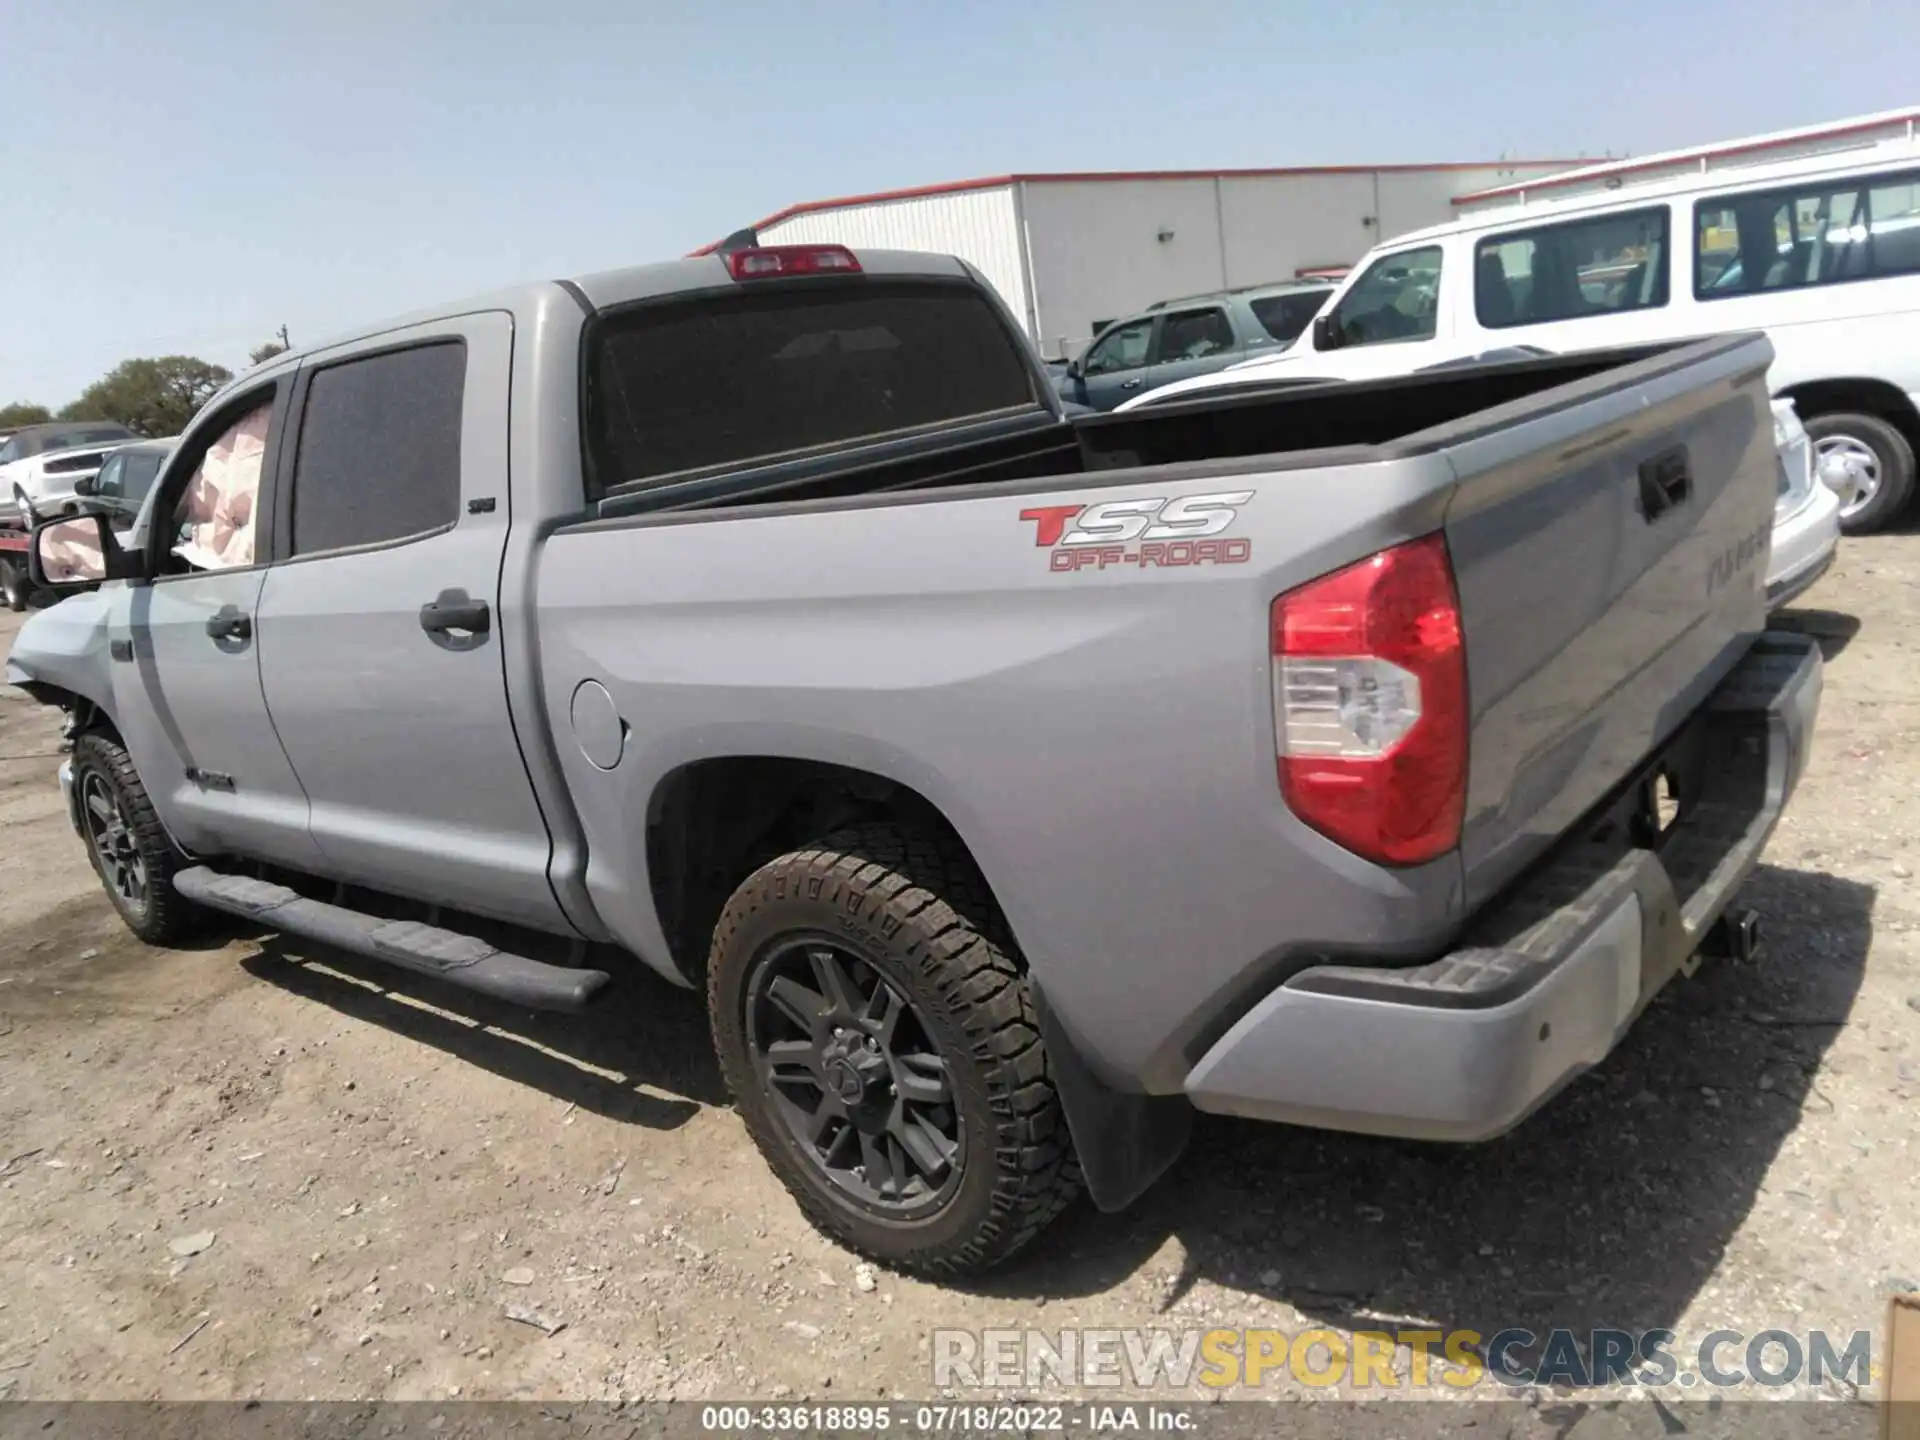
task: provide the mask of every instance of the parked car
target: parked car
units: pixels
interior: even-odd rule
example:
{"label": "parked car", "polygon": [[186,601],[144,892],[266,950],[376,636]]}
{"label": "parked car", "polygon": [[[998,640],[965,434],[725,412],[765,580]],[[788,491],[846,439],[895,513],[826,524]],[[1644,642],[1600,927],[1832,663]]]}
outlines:
{"label": "parked car", "polygon": [[621,962],[706,994],[720,1066],[760,1152],[823,1231],[888,1262],[942,1274],[1000,1262],[1037,1236],[1084,1184],[1101,1207],[1125,1207],[1176,1159],[1195,1111],[1458,1142],[1505,1133],[1606,1053],[1703,944],[1751,948],[1752,918],[1732,905],[1806,765],[1823,673],[1812,639],[1766,632],[1762,568],[1777,479],[1759,335],[1527,360],[1504,371],[1496,398],[1472,368],[1069,419],[1015,318],[974,268],[949,257],[815,245],[741,249],[448,304],[277,358],[230,384],[185,430],[125,547],[98,514],[43,524],[30,554],[37,584],[94,585],[29,618],[7,660],[7,680],[68,713],[67,808],[113,904],[137,936],[168,944],[209,908],[538,1010],[656,1003],[645,984],[609,989]]}
{"label": "parked car", "polygon": [[1250,356],[1291,345],[1336,288],[1330,281],[1301,280],[1292,282],[1216,292],[1163,302],[1105,326],[1079,358],[1063,367],[1058,383],[1063,398],[1101,411],[1113,409],[1133,394],[1184,378],[1211,373]]}
{"label": "parked car", "polygon": [[111,515],[116,529],[130,529],[163,464],[178,442],[177,436],[126,444],[104,457],[96,476],[81,476],[74,486],[76,501],[91,501],[87,508]]}
{"label": "parked car", "polygon": [[1772,404],[1776,449],[1780,464],[1766,576],[1768,608],[1776,610],[1793,603],[1827,572],[1836,557],[1841,534],[1843,479],[1836,476],[1823,483],[1815,465],[1813,443],[1790,399],[1775,399]]}
{"label": "parked car", "polygon": [[1405,373],[1428,361],[1515,343],[1554,350],[1609,347],[1719,332],[1764,330],[1777,348],[1768,379],[1774,396],[1793,400],[1812,440],[1820,474],[1842,488],[1841,528],[1854,534],[1881,530],[1905,509],[1915,485],[1915,448],[1920,445],[1920,139],[1646,182],[1561,200],[1535,199],[1394,239],[1370,251],[1294,347],[1248,363],[1345,380]]}
{"label": "parked car", "polygon": [[0,498],[10,514],[25,519],[55,512],[74,495],[76,482],[97,473],[102,458],[113,449],[139,437],[124,425],[103,421],[76,421],[24,426],[0,444]]}
{"label": "parked car", "polygon": [[[1776,399],[1770,404],[1778,463],[1777,494],[1766,577],[1766,591],[1770,609],[1781,609],[1796,600],[1829,569],[1837,553],[1841,532],[1842,496],[1849,488],[1844,478],[1828,472],[1822,484],[1815,462],[1812,443],[1790,399]],[[1336,380],[1295,373],[1296,367],[1247,366],[1235,368],[1149,392],[1118,407],[1118,414],[1133,413],[1149,407],[1184,404],[1209,395],[1222,397],[1289,387],[1341,384]],[[1538,346],[1511,346],[1424,364],[1414,374],[1490,367],[1551,354]]]}

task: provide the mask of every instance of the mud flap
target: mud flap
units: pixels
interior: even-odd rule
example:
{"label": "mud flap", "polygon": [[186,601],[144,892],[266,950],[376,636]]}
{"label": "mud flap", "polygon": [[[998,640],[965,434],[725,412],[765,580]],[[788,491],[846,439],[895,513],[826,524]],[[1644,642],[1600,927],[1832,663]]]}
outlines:
{"label": "mud flap", "polygon": [[1185,1094],[1155,1095],[1117,1091],[1095,1074],[1049,1006],[1038,980],[1029,974],[1028,983],[1039,1016],[1041,1033],[1089,1196],[1099,1210],[1113,1214],[1130,1206],[1174,1163],[1188,1142],[1194,1110]]}

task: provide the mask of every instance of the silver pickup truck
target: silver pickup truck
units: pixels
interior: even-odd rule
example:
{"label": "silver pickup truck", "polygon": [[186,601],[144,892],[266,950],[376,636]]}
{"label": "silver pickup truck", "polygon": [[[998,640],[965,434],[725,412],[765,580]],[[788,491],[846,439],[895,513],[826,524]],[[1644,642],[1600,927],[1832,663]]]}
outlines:
{"label": "silver pickup truck", "polygon": [[35,583],[71,594],[27,622],[7,679],[68,712],[70,813],[115,906],[140,938],[166,945],[214,909],[537,1009],[659,1003],[645,971],[706,993],[719,1060],[750,1135],[815,1224],[872,1257],[941,1274],[1009,1257],[1076,1197],[1122,1208],[1176,1160],[1196,1110],[1379,1134],[1469,1141],[1507,1132],[1610,1050],[1654,994],[1705,950],[1751,946],[1756,926],[1733,902],[1805,766],[1823,671],[1806,639],[1766,632],[1763,586],[1776,475],[1763,336],[1526,360],[1320,389],[1242,392],[1120,416],[1065,415],[1035,352],[977,272],[937,255],[744,245],[711,256],[527,287],[399,319],[268,363],[214,399],[186,431],[125,545],[93,514],[35,532]]}

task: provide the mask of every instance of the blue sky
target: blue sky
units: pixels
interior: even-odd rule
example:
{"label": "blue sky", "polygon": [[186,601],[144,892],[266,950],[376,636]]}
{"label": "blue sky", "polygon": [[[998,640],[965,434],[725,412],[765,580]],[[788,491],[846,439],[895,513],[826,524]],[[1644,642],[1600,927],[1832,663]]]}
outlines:
{"label": "blue sky", "polygon": [[1920,99],[1920,9],[1854,0],[1692,0],[1675,19],[1651,5],[1553,0],[1350,0],[1346,3],[1077,0],[745,0],[431,4],[337,0],[324,7],[171,0],[0,1],[0,397],[61,405],[123,357],[184,352],[233,366],[284,322],[298,341],[494,285],[674,256],[795,200],[1018,170],[1238,167],[1638,153],[1899,106]]}

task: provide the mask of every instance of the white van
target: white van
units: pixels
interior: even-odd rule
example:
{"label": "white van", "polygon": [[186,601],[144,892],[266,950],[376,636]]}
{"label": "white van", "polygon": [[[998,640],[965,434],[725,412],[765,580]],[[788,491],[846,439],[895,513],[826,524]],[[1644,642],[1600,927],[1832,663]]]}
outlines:
{"label": "white van", "polygon": [[1291,350],[1136,397],[1122,410],[1227,383],[1384,377],[1451,359],[1526,345],[1560,353],[1751,328],[1768,332],[1777,353],[1769,378],[1775,397],[1791,398],[1813,442],[1819,477],[1841,496],[1841,526],[1849,534],[1884,528],[1903,509],[1913,489],[1920,436],[1920,141],[1909,137],[1855,150],[1632,183],[1562,199],[1525,201],[1385,242],[1363,258]]}

